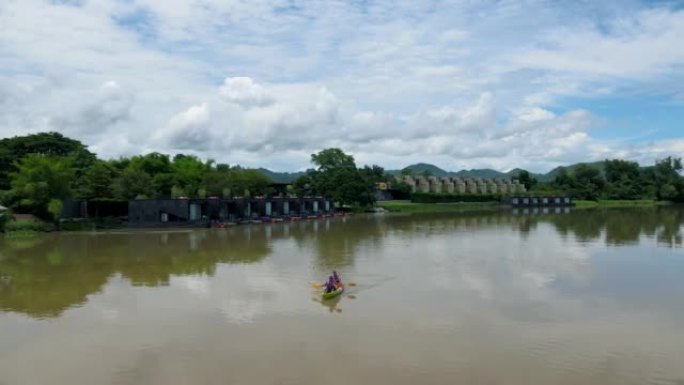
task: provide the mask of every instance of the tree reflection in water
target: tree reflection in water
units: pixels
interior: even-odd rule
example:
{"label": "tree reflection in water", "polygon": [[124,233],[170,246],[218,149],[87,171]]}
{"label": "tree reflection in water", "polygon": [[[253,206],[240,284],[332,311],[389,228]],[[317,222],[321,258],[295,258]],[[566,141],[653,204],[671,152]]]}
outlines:
{"label": "tree reflection in water", "polygon": [[0,309],[26,314],[36,318],[57,317],[66,309],[84,304],[88,296],[100,291],[109,278],[118,274],[136,286],[167,286],[172,276],[195,275],[214,276],[217,264],[243,264],[258,263],[277,251],[273,245],[279,240],[292,240],[301,253],[314,252],[311,260],[314,273],[323,279],[332,270],[352,267],[359,252],[370,258],[380,254],[389,235],[399,235],[402,242],[410,242],[436,234],[460,232],[474,232],[484,229],[514,230],[521,237],[526,237],[538,230],[541,224],[551,224],[562,238],[573,236],[580,242],[604,242],[608,246],[634,245],[649,239],[664,247],[682,247],[683,238],[681,228],[684,221],[684,208],[675,206],[650,208],[574,210],[569,213],[520,212],[516,215],[504,211],[468,212],[454,214],[378,215],[363,215],[348,219],[340,218],[263,226],[246,226],[227,229],[186,231],[55,234],[42,235],[31,238],[0,238]]}

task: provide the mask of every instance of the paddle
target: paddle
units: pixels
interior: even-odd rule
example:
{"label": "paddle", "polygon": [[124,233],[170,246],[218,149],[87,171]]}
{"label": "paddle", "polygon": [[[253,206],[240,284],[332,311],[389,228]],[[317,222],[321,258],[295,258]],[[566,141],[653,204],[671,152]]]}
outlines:
{"label": "paddle", "polygon": [[[321,288],[325,285],[324,283],[316,282],[312,282],[311,285],[312,288],[317,288],[315,289]],[[352,287],[356,287],[357,285],[356,283],[350,282],[345,284],[345,285]]]}

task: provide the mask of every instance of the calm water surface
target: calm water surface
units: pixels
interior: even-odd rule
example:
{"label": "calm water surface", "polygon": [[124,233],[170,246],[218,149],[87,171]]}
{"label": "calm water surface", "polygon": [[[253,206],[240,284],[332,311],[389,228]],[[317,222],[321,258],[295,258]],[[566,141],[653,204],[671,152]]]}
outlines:
{"label": "calm water surface", "polygon": [[[592,384],[684,384],[684,252],[682,245],[683,210],[679,208],[578,211],[566,214],[478,213],[420,216],[371,216],[213,230],[54,234],[27,239],[0,238],[0,385],[146,384],[454,384]],[[347,282],[357,283],[336,301],[321,303],[309,283],[324,276],[336,268]]]}

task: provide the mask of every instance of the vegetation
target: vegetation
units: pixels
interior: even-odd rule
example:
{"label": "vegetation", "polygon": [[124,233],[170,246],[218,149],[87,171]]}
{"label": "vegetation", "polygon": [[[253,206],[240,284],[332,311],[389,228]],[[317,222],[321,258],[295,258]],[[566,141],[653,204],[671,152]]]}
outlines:
{"label": "vegetation", "polygon": [[[99,159],[80,142],[55,133],[43,133],[0,140],[0,203],[16,212],[31,213],[46,221],[59,221],[64,199],[87,199],[93,201],[124,201],[147,198],[262,196],[276,193],[269,178],[263,171],[222,164],[185,154],[169,155],[157,152],[112,160]],[[681,158],[667,157],[648,167],[639,167],[638,163],[617,159],[607,160],[601,163],[573,165],[569,168],[553,169],[553,181],[544,181],[525,170],[514,170],[511,175],[527,187],[532,195],[568,194],[577,201],[595,201],[600,206],[604,200],[657,201],[684,201],[684,182]],[[319,195],[329,197],[342,206],[370,207],[375,203],[376,185],[380,182],[392,181],[393,189],[405,197],[409,195],[411,187],[403,183],[395,183],[392,176],[376,165],[358,168],[353,157],[336,148],[329,148],[311,156],[311,161],[315,168],[301,174],[287,191],[280,192],[302,196]],[[415,203],[496,201],[499,197],[491,195],[410,194]],[[444,171],[429,165],[422,164],[400,171],[405,175],[438,175]]]}
{"label": "vegetation", "polygon": [[442,194],[420,193],[413,193],[411,196],[411,202],[416,203],[447,203],[470,202],[500,202],[500,196],[491,194]]}
{"label": "vegetation", "polygon": [[539,183],[532,185],[531,193],[554,192],[567,194],[576,200],[585,200],[592,201],[609,200],[684,201],[684,179],[681,174],[682,170],[682,164],[681,159],[668,157],[658,161],[651,167],[640,168],[637,163],[618,159],[606,160],[601,168],[591,164],[577,164],[570,173],[563,168],[557,170],[555,180],[549,183]]}
{"label": "vegetation", "polygon": [[386,201],[378,202],[378,206],[390,212],[411,213],[434,213],[474,211],[497,209],[499,208],[498,202],[463,202],[441,203],[419,203],[403,200],[396,200],[394,201]]}
{"label": "vegetation", "polygon": [[[260,171],[222,164],[217,164],[211,159],[204,161],[192,155],[178,154],[173,157],[165,154],[155,153],[111,160],[97,159],[82,143],[55,133],[43,133],[0,140],[0,203],[18,212],[31,213],[44,220],[58,221],[62,211],[62,200],[69,198],[105,201],[110,200],[128,200],[146,198],[166,198],[188,196],[202,197],[211,196],[228,197],[250,195],[262,195],[275,192],[270,188],[271,180]],[[14,224],[10,226],[30,226]]]}
{"label": "vegetation", "polygon": [[388,176],[385,175],[383,168],[375,165],[357,169],[353,156],[346,154],[338,148],[332,148],[323,150],[311,156],[311,161],[317,168],[310,170],[304,175],[297,179],[294,184],[296,190],[302,195],[320,195],[328,197],[343,205],[372,206],[375,202],[376,183],[387,180]]}
{"label": "vegetation", "polygon": [[613,208],[622,207],[648,207],[661,206],[670,204],[670,201],[659,201],[648,199],[642,200],[599,200],[595,201],[579,200],[574,201],[575,207],[580,208],[587,208],[604,207],[608,208],[613,207]]}
{"label": "vegetation", "polygon": [[4,231],[8,232],[15,232],[19,233],[26,232],[38,232],[47,231],[52,229],[52,227],[44,222],[39,221],[35,220],[30,220],[26,221],[10,221],[6,223],[4,227]]}

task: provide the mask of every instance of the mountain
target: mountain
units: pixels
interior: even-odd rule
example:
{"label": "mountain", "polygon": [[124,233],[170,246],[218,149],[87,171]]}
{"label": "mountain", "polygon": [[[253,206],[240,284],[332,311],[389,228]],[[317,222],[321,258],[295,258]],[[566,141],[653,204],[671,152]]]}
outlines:
{"label": "mountain", "polygon": [[[539,175],[535,175],[538,181],[543,182],[549,182],[553,181],[563,167],[569,175],[580,163],[576,163],[578,164],[574,164],[567,166],[560,166],[555,168],[549,172],[545,174]],[[591,166],[598,168],[603,175],[604,171],[604,161],[596,161],[598,162],[585,163]]]}
{"label": "mountain", "polygon": [[[517,168],[511,170],[505,173],[491,169],[481,169],[461,170],[456,172],[443,170],[439,167],[432,164],[424,163],[416,163],[408,166],[400,170],[386,170],[386,173],[393,175],[399,175],[405,170],[410,170],[413,175],[421,175],[427,171],[430,175],[439,177],[454,176],[464,178],[478,178],[509,179],[516,178],[523,169]],[[299,177],[305,174],[305,172],[275,172],[263,168],[258,169],[276,183],[290,183]],[[576,168],[579,163],[570,165],[561,167],[557,167],[545,174],[539,173],[530,173],[531,176],[542,182],[548,182],[553,181],[563,167],[569,174]],[[604,161],[586,163],[597,168],[603,173],[604,171]]]}
{"label": "mountain", "polygon": [[495,170],[489,169],[473,169],[469,170],[462,170],[451,174],[458,177],[465,178],[484,178],[503,179],[507,179],[510,177],[504,173]]}
{"label": "mountain", "polygon": [[431,164],[421,163],[417,163],[419,164],[414,164],[406,167],[402,171],[407,169],[412,171],[413,174],[418,175],[422,174],[427,171],[430,175],[439,177],[448,176],[450,173],[438,167]]}
{"label": "mountain", "polygon": [[[434,165],[425,163],[419,163],[410,165],[401,170],[387,170],[387,173],[394,175],[399,175],[402,171],[407,169],[411,170],[414,175],[419,175],[427,170],[432,175],[440,177],[447,176],[454,176],[464,178],[481,178],[504,179],[509,179],[516,178],[523,169],[517,168],[511,170],[505,173],[491,169],[481,169],[461,170],[456,172],[450,171],[446,171]],[[549,182],[554,180],[561,168],[565,168],[569,174],[576,168],[579,163],[567,166],[557,167],[547,173],[534,173],[530,172],[530,176],[535,178],[541,182]],[[596,162],[586,163],[597,168],[603,173],[604,167],[603,160]]]}
{"label": "mountain", "polygon": [[481,169],[461,170],[457,172],[446,171],[434,165],[425,163],[416,163],[408,166],[401,170],[386,170],[387,173],[394,175],[400,175],[405,170],[410,170],[415,175],[422,175],[426,170],[430,175],[439,177],[450,176],[465,178],[484,178],[507,179],[514,177],[517,173],[504,173],[490,169]]}
{"label": "mountain", "polygon": [[301,176],[305,174],[305,172],[276,172],[263,168],[259,168],[258,171],[259,171],[269,178],[275,183],[292,183],[296,179]]}

